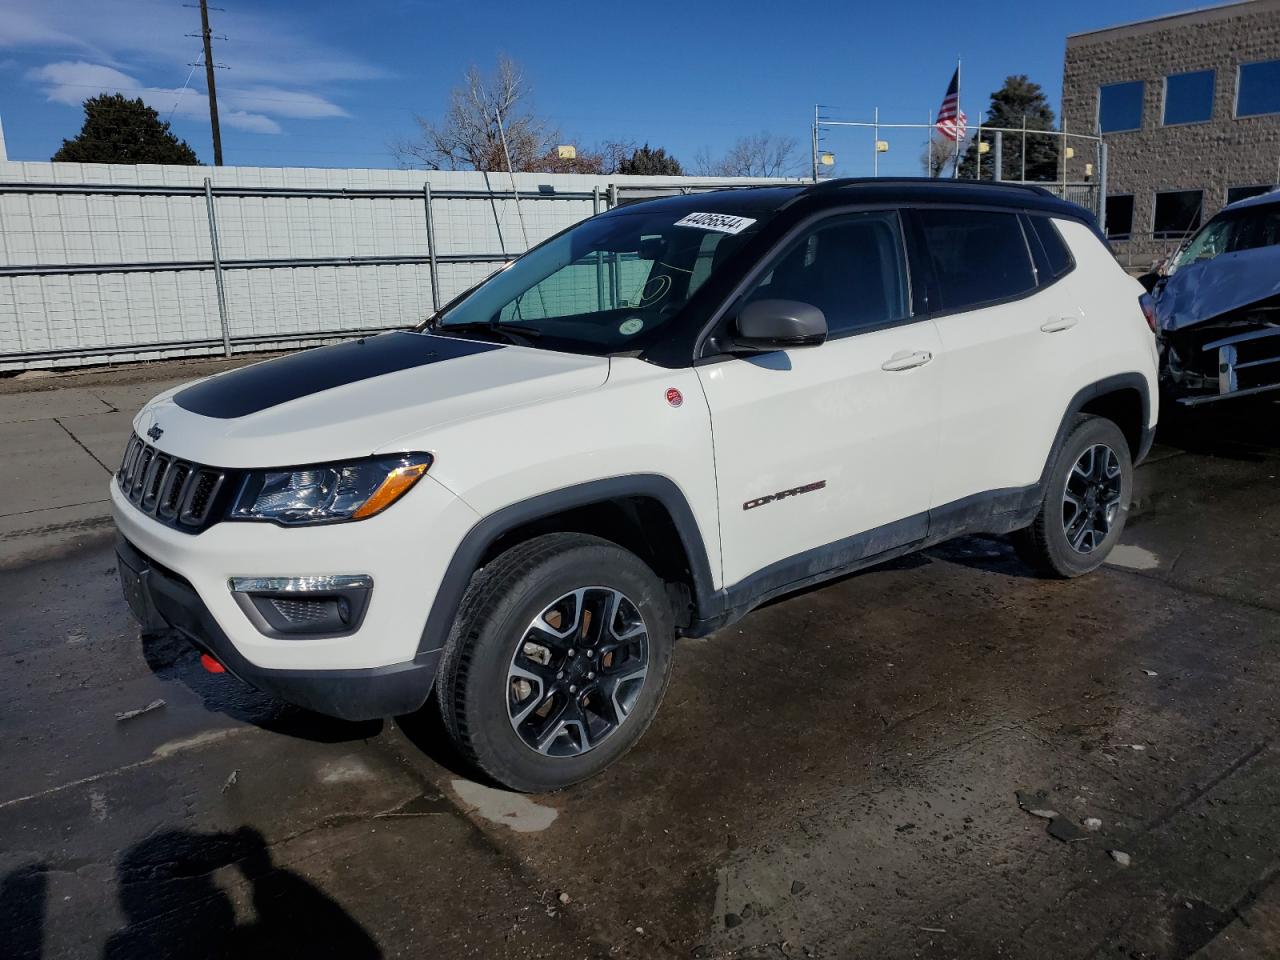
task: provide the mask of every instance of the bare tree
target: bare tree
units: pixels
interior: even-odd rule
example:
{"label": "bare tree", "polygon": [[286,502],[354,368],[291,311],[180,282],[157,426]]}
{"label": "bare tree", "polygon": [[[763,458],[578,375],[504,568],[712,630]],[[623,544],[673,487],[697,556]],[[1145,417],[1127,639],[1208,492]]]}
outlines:
{"label": "bare tree", "polygon": [[929,177],[940,177],[953,158],[954,148],[953,142],[934,132],[921,152],[920,159],[921,170]]}
{"label": "bare tree", "polygon": [[717,176],[719,169],[719,161],[712,154],[708,147],[703,146],[694,154],[690,168],[695,175],[702,176]]}
{"label": "bare tree", "polygon": [[[797,164],[797,142],[795,138],[765,132],[739,138],[721,159],[712,163],[704,151],[695,156],[695,169],[712,175],[750,177],[775,177],[795,174]],[[707,170],[698,169],[704,165],[711,168]]]}
{"label": "bare tree", "polygon": [[[934,132],[925,148],[921,149],[920,162],[922,171],[929,177],[937,177],[948,176],[947,171],[953,168],[957,152],[955,142]],[[960,154],[962,159],[972,136],[961,139]]]}
{"label": "bare tree", "polygon": [[487,76],[474,65],[467,71],[463,83],[452,90],[444,118],[438,122],[416,115],[420,137],[391,143],[391,152],[403,166],[423,166],[429,169],[504,171],[508,169],[499,126],[499,118],[504,128],[512,168],[516,171],[545,171],[549,161],[572,163],[558,159],[555,149],[560,132],[547,121],[534,113],[530,105],[530,90],[520,66],[509,57],[501,55],[494,72]]}

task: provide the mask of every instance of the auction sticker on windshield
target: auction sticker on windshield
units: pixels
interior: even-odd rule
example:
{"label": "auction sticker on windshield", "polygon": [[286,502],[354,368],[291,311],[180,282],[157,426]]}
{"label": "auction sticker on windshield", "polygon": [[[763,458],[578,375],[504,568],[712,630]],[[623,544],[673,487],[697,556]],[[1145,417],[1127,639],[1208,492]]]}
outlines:
{"label": "auction sticker on windshield", "polygon": [[738,234],[756,222],[755,219],[732,215],[715,213],[696,212],[690,214],[675,222],[674,226],[680,226],[691,227],[731,234]]}

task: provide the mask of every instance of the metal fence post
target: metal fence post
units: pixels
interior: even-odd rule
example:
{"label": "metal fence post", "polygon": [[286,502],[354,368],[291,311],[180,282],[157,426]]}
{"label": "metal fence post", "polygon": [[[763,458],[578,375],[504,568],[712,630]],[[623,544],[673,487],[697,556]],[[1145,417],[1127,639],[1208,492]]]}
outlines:
{"label": "metal fence post", "polygon": [[[597,309],[601,311],[605,310],[605,286],[603,253],[598,250],[595,254],[597,298]],[[593,187],[592,196],[593,216],[598,215],[600,211],[601,195],[599,184]]]}
{"label": "metal fence post", "polygon": [[618,206],[618,188],[616,183],[612,183],[608,185],[608,192],[607,209],[613,209]]}
{"label": "metal fence post", "polygon": [[1105,215],[1107,191],[1108,162],[1108,145],[1103,141],[1098,142],[1098,186],[1097,190],[1098,202],[1097,217],[1105,232]]}
{"label": "metal fence post", "polygon": [[994,135],[993,158],[994,169],[993,180],[999,182],[1003,180],[1002,163],[1002,131],[997,130]]}
{"label": "metal fence post", "polygon": [[434,313],[438,313],[440,309],[438,267],[432,205],[432,194],[430,182],[426,181],[423,186],[429,272],[430,276],[432,305]]}
{"label": "metal fence post", "polygon": [[204,179],[204,186],[207,209],[212,257],[224,352],[227,357],[232,356],[228,311],[227,307],[214,201],[210,177]]}

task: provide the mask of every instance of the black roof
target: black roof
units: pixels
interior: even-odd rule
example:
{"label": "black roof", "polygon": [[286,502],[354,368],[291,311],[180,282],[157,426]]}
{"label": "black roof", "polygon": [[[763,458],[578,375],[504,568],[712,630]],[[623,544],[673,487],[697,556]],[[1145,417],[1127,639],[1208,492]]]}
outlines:
{"label": "black roof", "polygon": [[[858,204],[890,204],[901,205],[956,204],[1040,211],[1093,224],[1093,216],[1082,207],[1058,198],[1042,187],[1020,184],[925,178],[843,178],[808,185],[732,188],[711,192],[664,197],[642,202],[646,212],[658,208],[678,212],[719,212],[748,213],[752,211],[780,210],[795,205],[810,210]],[[606,215],[624,213],[632,207],[618,207]]]}

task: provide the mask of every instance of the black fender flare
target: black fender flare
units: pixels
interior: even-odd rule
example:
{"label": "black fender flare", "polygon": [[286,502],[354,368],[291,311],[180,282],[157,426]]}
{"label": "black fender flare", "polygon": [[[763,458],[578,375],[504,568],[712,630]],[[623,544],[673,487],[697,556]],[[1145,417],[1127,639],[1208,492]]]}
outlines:
{"label": "black fender flare", "polygon": [[1099,397],[1122,390],[1135,390],[1141,398],[1141,437],[1138,449],[1134,452],[1133,461],[1135,466],[1144,459],[1150,448],[1154,438],[1154,428],[1149,426],[1151,407],[1150,387],[1147,379],[1137,371],[1109,376],[1086,386],[1077,392],[1068,404],[1045,463],[1038,486],[1042,491],[1048,481],[1048,476],[1072,426],[1073,420],[1089,402]]}
{"label": "black fender flare", "polygon": [[502,535],[528,523],[572,509],[615,500],[636,497],[653,499],[665,508],[672,519],[688,559],[693,578],[693,600],[699,615],[715,595],[709,559],[702,534],[683,491],[671,478],[655,474],[635,474],[596,480],[545,493],[508,505],[480,519],[463,538],[456,549],[437,590],[420,639],[415,661],[431,657],[445,645],[466,589],[484,554]]}

